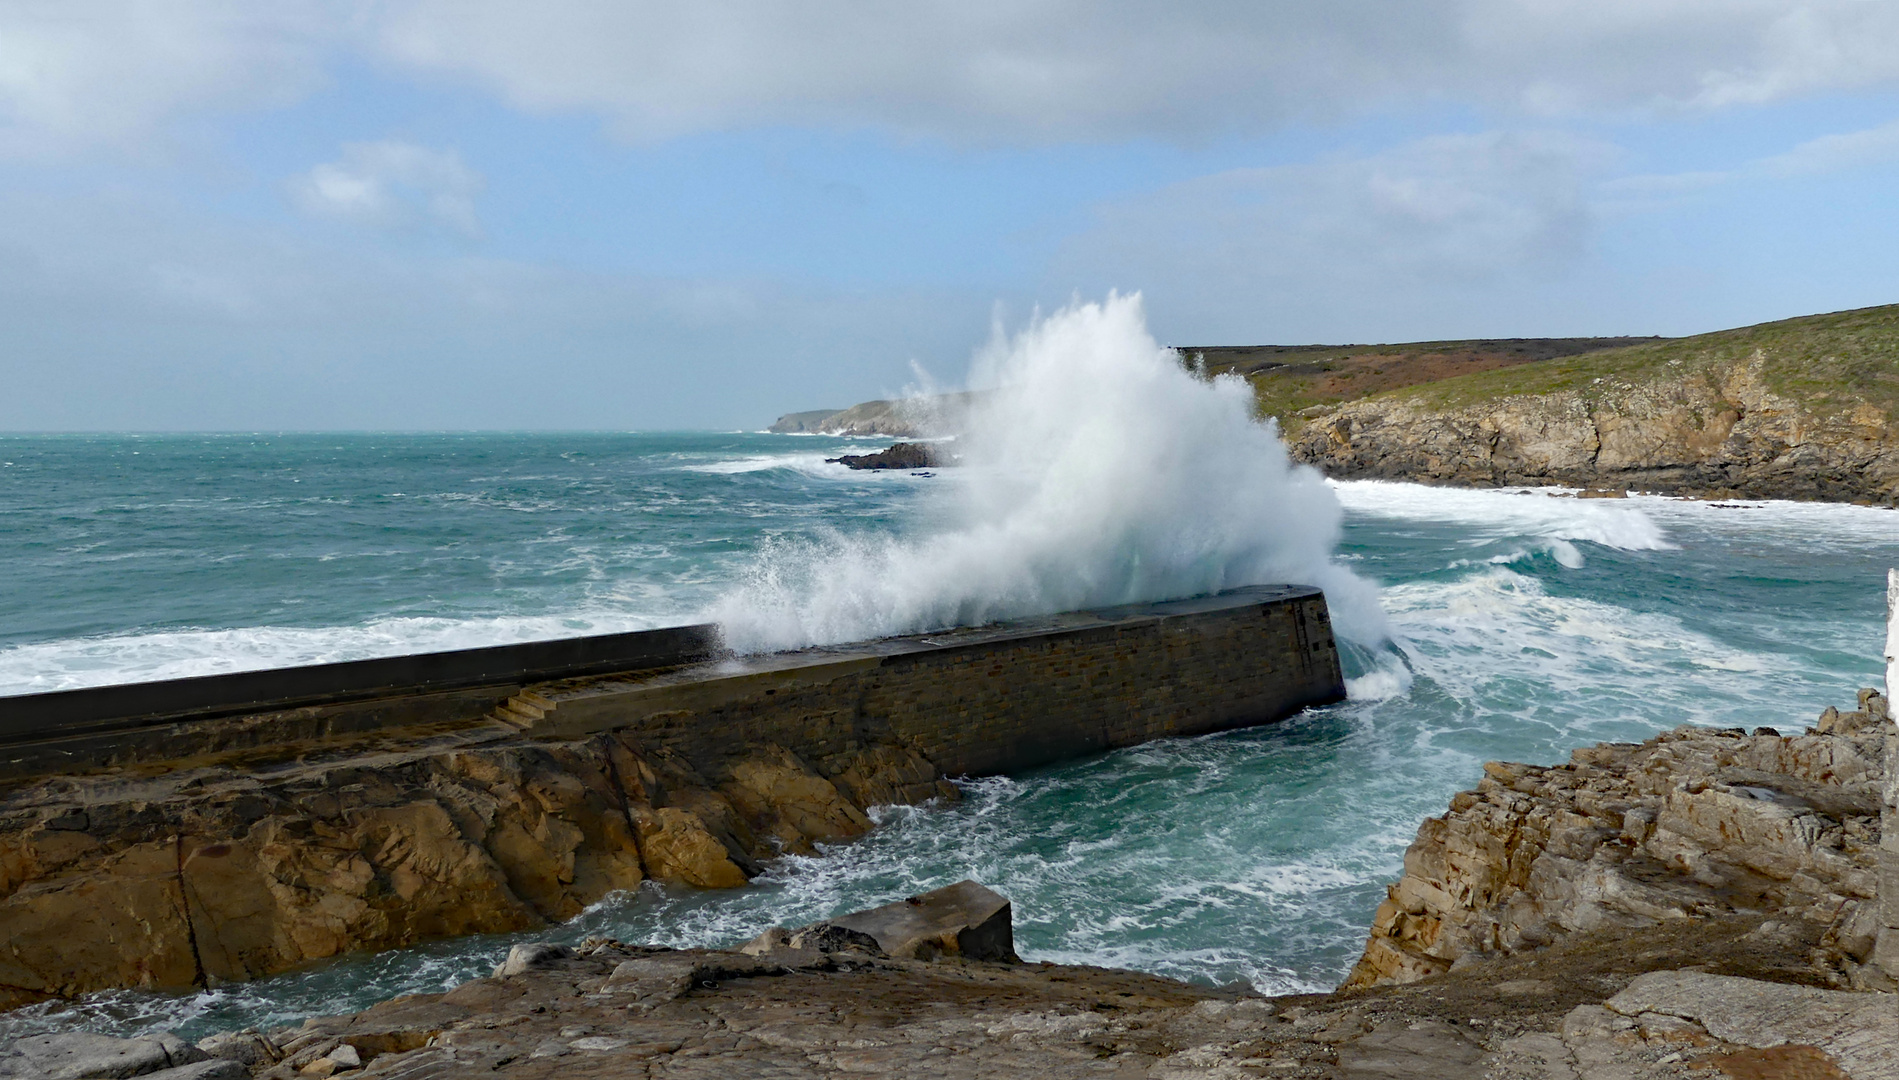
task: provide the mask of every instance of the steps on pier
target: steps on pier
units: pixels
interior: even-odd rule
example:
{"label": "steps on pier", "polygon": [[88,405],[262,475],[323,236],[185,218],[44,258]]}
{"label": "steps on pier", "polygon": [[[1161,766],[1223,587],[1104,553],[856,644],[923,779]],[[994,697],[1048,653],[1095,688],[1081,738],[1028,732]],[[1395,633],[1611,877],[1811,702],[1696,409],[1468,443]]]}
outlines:
{"label": "steps on pier", "polygon": [[529,689],[525,689],[509,698],[489,714],[490,718],[520,730],[529,730],[557,707],[557,702]]}

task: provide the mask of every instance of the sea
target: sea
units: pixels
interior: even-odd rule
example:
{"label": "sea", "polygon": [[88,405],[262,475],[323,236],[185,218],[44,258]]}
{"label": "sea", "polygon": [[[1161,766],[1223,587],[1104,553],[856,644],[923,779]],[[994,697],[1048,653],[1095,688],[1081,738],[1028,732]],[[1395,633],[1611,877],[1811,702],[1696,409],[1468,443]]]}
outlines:
{"label": "sea", "polygon": [[[755,432],[443,434],[0,435],[0,695],[637,629],[719,617],[738,648],[756,649],[1251,583],[1270,571],[1321,583],[1334,600],[1351,696],[1269,727],[1151,744],[1011,776],[963,780],[958,803],[877,809],[872,834],[807,857],[782,856],[745,889],[709,892],[648,883],[534,934],[463,938],[329,961],[255,982],[180,993],[117,991],[0,1015],[0,1040],[51,1030],[206,1033],[355,1010],[398,994],[439,991],[488,972],[516,941],[610,938],[666,946],[735,946],[773,925],[798,925],[974,877],[1013,900],[1017,949],[1026,960],[1115,966],[1277,994],[1329,990],[1347,973],[1419,823],[1478,782],[1485,760],[1558,763],[1580,745],[1643,739],[1683,723],[1796,732],[1880,679],[1885,569],[1899,564],[1899,511],[1861,506],[1643,496],[1591,499],[1563,489],[1462,490],[1373,481],[1330,482],[1285,463],[1271,426],[1253,421],[1238,391],[1161,377],[1112,402],[1085,393],[1035,437],[1041,458],[985,454],[973,439],[963,465],[910,472],[855,472],[825,460],[889,442]],[[1120,409],[1121,430],[1088,428],[1098,408]],[[1280,457],[1254,473],[1239,453]],[[1031,361],[1047,343],[1016,343]]]}

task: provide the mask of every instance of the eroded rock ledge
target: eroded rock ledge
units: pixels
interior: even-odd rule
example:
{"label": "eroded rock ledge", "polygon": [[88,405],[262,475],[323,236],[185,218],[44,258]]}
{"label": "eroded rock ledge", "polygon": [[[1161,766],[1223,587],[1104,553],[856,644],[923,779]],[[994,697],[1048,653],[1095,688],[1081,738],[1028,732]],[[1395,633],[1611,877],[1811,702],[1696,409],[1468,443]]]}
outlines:
{"label": "eroded rock ledge", "polygon": [[1882,919],[1879,903],[1882,786],[1886,780],[1888,719],[1885,698],[1868,689],[1855,713],[1828,709],[1805,735],[1682,727],[1639,744],[1607,744],[1576,750],[1568,764],[1550,768],[1491,762],[1478,789],[1456,795],[1447,814],[1425,821],[1406,855],[1404,875],[1378,910],[1366,951],[1344,986],[1359,987],[1419,980],[1486,957],[1526,953],[1577,933],[1746,914],[1773,922],[1765,932],[1809,942],[1810,978],[1839,986],[1893,988],[1873,961]]}
{"label": "eroded rock ledge", "polygon": [[869,807],[958,797],[926,759],[899,745],[855,745],[815,764],[778,745],[743,746],[696,760],[621,732],[570,742],[531,742],[498,722],[485,728],[259,766],[234,761],[143,776],[114,774],[53,779],[10,792],[0,806],[0,1007],[121,986],[182,987],[250,979],[351,950],[397,947],[444,935],[518,931],[569,918],[596,900],[649,878],[703,887],[740,886],[765,858],[863,834]]}

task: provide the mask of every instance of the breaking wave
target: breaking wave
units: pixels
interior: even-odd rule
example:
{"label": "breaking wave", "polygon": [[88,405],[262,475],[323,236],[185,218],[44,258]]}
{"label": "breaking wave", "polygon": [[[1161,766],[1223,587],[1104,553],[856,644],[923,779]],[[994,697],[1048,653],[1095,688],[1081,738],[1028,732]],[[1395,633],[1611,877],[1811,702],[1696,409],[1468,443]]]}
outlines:
{"label": "breaking wave", "polygon": [[1252,389],[1238,377],[1201,378],[1150,336],[1138,294],[1069,306],[1009,337],[1001,332],[975,358],[972,383],[997,388],[979,399],[958,449],[963,461],[956,481],[931,490],[912,529],[903,534],[830,532],[816,540],[770,544],[742,581],[710,611],[736,650],[761,651],[859,639],[1064,610],[1183,597],[1271,581],[1324,587],[1339,632],[1362,643],[1383,640],[1385,630],[1374,587],[1332,560],[1343,517],[1339,501],[1315,471],[1291,462],[1272,422],[1255,419]]}

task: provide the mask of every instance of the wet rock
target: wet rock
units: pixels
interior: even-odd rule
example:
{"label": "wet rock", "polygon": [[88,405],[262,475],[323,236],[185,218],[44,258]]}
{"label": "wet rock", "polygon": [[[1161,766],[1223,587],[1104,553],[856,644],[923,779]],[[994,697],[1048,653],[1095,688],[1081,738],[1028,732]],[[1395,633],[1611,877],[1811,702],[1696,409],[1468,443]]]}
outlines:
{"label": "wet rock", "polygon": [[575,959],[576,953],[570,948],[553,943],[538,942],[514,945],[504,961],[494,969],[494,977],[501,978],[560,966],[560,961]]}
{"label": "wet rock", "polygon": [[941,955],[962,956],[978,960],[1018,962],[1013,946],[1011,905],[1007,899],[970,879],[895,903],[830,920],[833,928],[869,936],[886,956],[927,960]]}
{"label": "wet rock", "polygon": [[866,455],[844,455],[838,458],[826,459],[828,463],[840,463],[853,470],[912,470],[929,468],[951,463],[951,459],[938,453],[931,445],[921,443],[899,442],[884,450]]}

